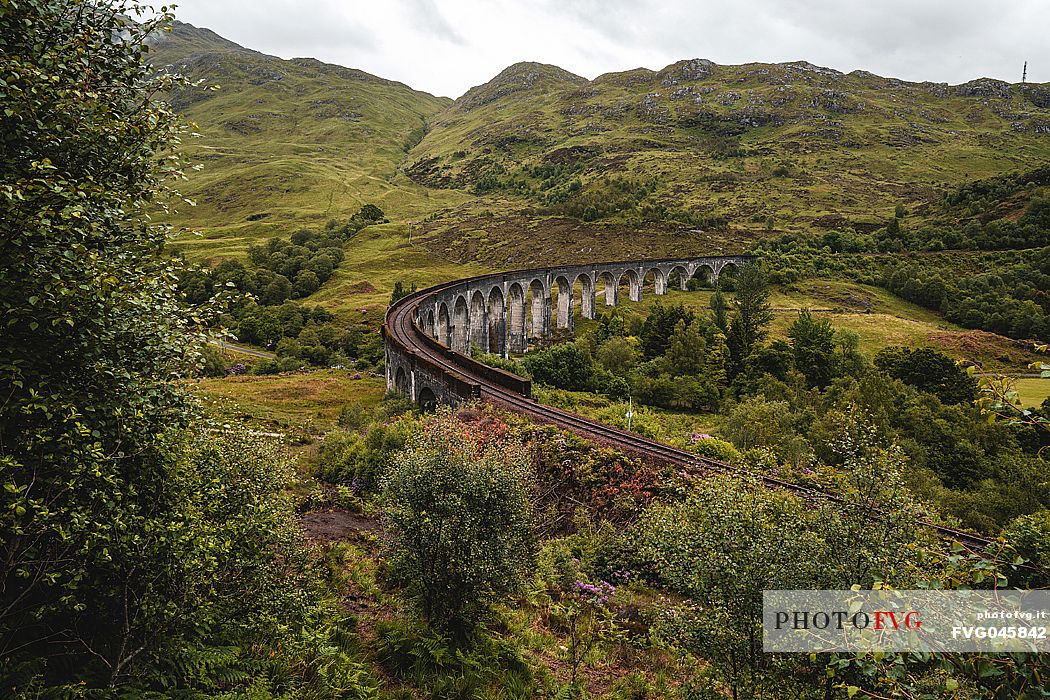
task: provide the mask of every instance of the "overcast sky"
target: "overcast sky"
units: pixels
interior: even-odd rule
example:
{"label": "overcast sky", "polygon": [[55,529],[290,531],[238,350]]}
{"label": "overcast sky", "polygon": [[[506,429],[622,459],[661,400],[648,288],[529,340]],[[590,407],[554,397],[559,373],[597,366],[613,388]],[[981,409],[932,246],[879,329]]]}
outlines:
{"label": "overcast sky", "polygon": [[486,82],[506,66],[519,61],[551,63],[586,77],[643,66],[655,70],[681,59],[702,57],[724,64],[802,60],[848,72],[857,68],[904,79],[957,83],[984,76],[1020,82],[1023,61],[1027,60],[1029,81],[1050,82],[1049,0],[323,0],[178,0],[178,19],[208,28],[244,46],[285,58],[306,56],[367,71],[438,95],[459,96],[471,86]]}

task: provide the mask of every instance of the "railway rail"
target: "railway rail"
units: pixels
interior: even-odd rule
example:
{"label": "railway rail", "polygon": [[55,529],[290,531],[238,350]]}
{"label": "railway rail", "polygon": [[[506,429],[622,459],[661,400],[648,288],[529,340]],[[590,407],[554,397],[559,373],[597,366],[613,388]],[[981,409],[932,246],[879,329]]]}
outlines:
{"label": "railway rail", "polygon": [[[435,295],[459,284],[482,281],[489,276],[496,280],[500,275],[486,275],[447,283],[413,293],[398,301],[388,309],[383,330],[384,338],[423,366],[444,373],[461,398],[477,398],[502,408],[523,414],[535,422],[555,426],[599,443],[654,462],[709,473],[737,474],[758,479],[767,487],[781,489],[806,497],[836,502],[846,509],[853,505],[837,497],[777,478],[752,472],[721,461],[693,454],[536,401],[528,395],[528,383],[508,373],[497,371],[469,357],[441,345],[425,333],[416,320],[420,305]],[[972,550],[982,550],[993,541],[963,530],[920,520],[946,540],[955,541]]]}

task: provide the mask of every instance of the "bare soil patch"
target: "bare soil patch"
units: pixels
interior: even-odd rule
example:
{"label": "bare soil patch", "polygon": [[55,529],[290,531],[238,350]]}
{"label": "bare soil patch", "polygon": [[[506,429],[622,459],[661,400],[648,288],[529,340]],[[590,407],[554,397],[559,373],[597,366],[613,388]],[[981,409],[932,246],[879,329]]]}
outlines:
{"label": "bare soil patch", "polygon": [[331,510],[308,513],[300,517],[299,521],[308,539],[314,542],[332,542],[351,538],[358,533],[363,532],[377,533],[381,530],[379,520],[345,510]]}

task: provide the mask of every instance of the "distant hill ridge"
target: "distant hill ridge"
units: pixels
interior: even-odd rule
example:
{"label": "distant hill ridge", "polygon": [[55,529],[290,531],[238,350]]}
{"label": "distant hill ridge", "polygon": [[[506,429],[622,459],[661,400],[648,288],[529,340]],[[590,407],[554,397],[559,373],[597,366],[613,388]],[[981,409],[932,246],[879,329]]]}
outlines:
{"label": "distant hill ridge", "polygon": [[[455,101],[466,104],[488,103],[493,92],[507,93],[558,82],[576,85],[595,84],[608,84],[625,86],[646,84],[670,87],[679,83],[702,80],[711,76],[721,68],[751,70],[755,76],[773,76],[772,81],[789,76],[801,78],[807,74],[834,79],[854,78],[869,81],[871,87],[892,87],[915,86],[928,90],[933,94],[952,94],[968,96],[1008,97],[1012,88],[1020,88],[1022,84],[982,77],[957,85],[928,81],[914,82],[896,78],[880,76],[864,70],[855,70],[847,73],[801,60],[771,64],[767,63],[756,63],[720,65],[708,59],[696,58],[677,61],[659,70],[652,70],[644,67],[601,74],[592,81],[554,65],[534,62],[518,62],[507,67],[488,82],[470,89]],[[1038,107],[1050,107],[1050,84],[1025,83],[1022,95]],[[775,68],[783,69],[778,76]]]}
{"label": "distant hill ridge", "polygon": [[959,85],[885,78],[862,70],[845,73],[803,61],[773,64],[720,65],[706,59],[688,59],[655,71],[643,68],[603,74],[591,81],[555,66],[528,62],[511,65],[485,84],[473,87],[432,120],[429,134],[412,150],[404,171],[425,186],[522,197],[521,211],[640,226],[675,221],[684,226],[744,228],[758,234],[765,229],[802,229],[854,221],[867,227],[891,215],[898,203],[920,214],[956,185],[1009,172],[1024,172],[1050,162],[1050,85],[1014,84],[982,77]]}

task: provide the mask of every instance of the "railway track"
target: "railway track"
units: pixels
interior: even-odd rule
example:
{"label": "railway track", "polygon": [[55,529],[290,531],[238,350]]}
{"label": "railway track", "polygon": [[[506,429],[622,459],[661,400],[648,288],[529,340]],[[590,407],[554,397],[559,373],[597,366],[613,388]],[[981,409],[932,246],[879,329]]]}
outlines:
{"label": "railway track", "polygon": [[[487,275],[467,280],[459,280],[416,292],[398,301],[387,310],[384,331],[385,337],[426,364],[439,368],[454,379],[458,386],[469,387],[469,394],[499,407],[526,415],[535,422],[567,430],[605,446],[612,447],[654,462],[707,473],[735,474],[760,479],[765,486],[785,490],[806,497],[834,502],[845,508],[856,507],[840,498],[777,478],[759,474],[716,460],[704,457],[624,431],[564,410],[542,404],[492,378],[492,373],[480,371],[477,361],[448,349],[438,350],[416,322],[418,307],[433,295],[468,281],[479,281]],[[982,550],[993,541],[962,530],[920,520],[946,540],[955,541],[972,550]]]}

